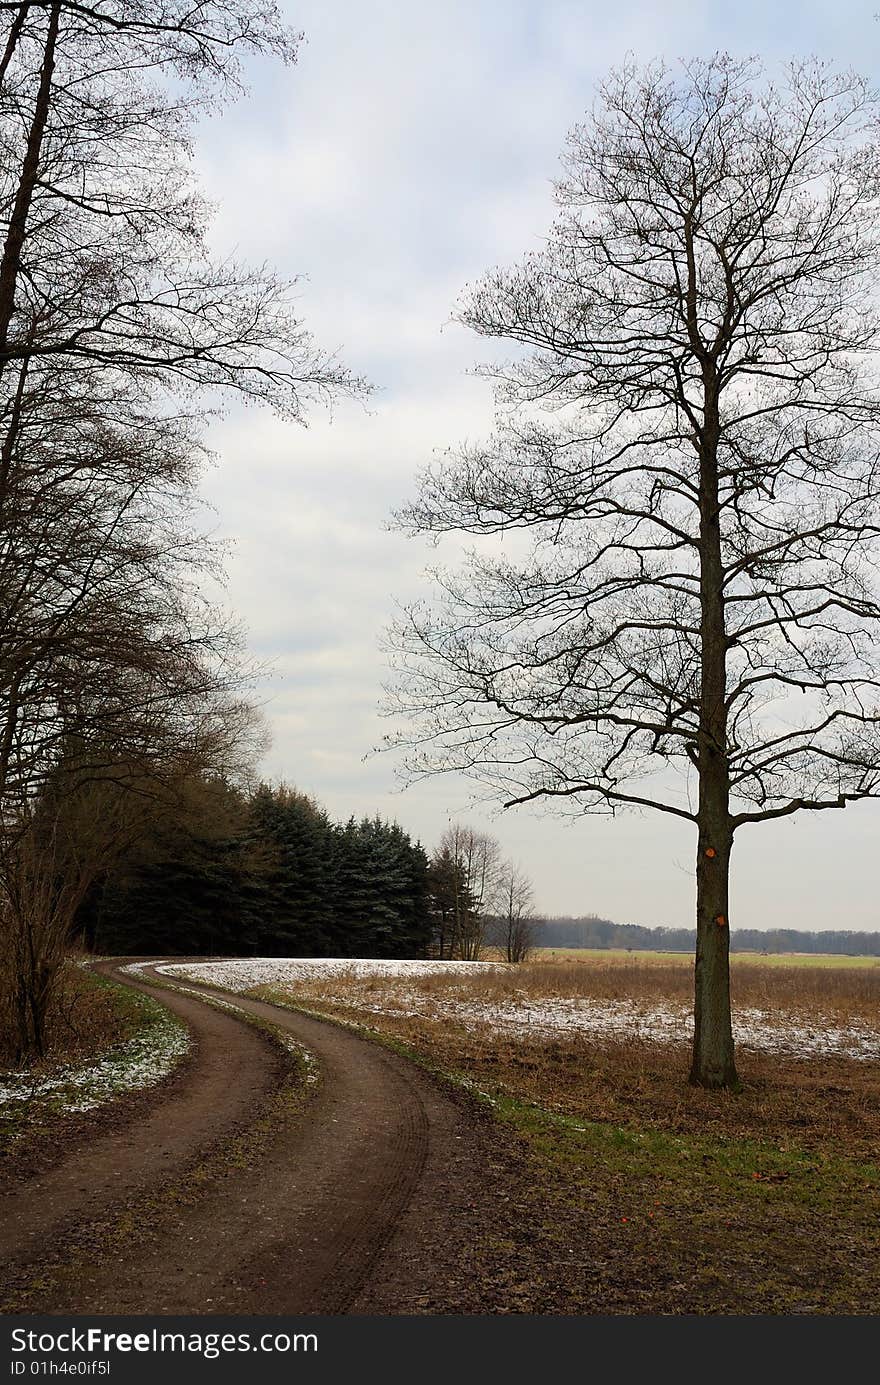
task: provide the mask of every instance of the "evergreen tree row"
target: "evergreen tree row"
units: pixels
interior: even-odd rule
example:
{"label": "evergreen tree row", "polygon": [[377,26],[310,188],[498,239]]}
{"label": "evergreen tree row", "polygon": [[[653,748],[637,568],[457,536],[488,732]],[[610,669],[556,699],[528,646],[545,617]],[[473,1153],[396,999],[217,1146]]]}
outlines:
{"label": "evergreen tree row", "polygon": [[225,784],[201,784],[184,811],[159,819],[144,838],[92,892],[81,913],[80,928],[87,946],[106,953],[229,954],[233,955],[415,957],[426,953],[431,929],[428,910],[428,861],[424,850],[400,827],[376,817],[336,824],[312,798],[291,788],[263,785],[247,800]]}

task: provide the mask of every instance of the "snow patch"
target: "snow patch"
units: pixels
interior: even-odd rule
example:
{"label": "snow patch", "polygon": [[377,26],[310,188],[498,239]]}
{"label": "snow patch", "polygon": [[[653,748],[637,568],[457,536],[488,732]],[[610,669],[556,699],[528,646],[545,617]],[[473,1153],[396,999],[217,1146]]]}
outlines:
{"label": "snow patch", "polygon": [[[259,985],[286,983],[300,979],[311,980],[332,976],[359,977],[412,977],[436,974],[472,973],[505,970],[505,964],[496,963],[425,960],[321,958],[249,958],[216,962],[163,964],[156,967],[157,973],[180,976],[240,992]],[[132,964],[124,969],[134,971],[154,964],[148,962]]]}
{"label": "snow patch", "polygon": [[162,1016],[147,1025],[132,1038],[114,1046],[102,1059],[78,1067],[68,1066],[42,1077],[27,1073],[6,1073],[0,1088],[0,1104],[50,1098],[59,1109],[71,1112],[87,1112],[122,1093],[152,1086],[164,1080],[187,1052],[191,1041],[187,1029],[170,1016]]}
{"label": "snow patch", "polygon": [[[507,970],[504,964],[463,962],[326,959],[276,959],[254,958],[222,962],[167,964],[157,970],[214,984],[239,993],[261,985],[293,985],[298,981],[331,982],[325,993],[327,1000],[351,1005],[352,995],[333,991],[333,978],[356,980],[386,978],[392,983],[385,989],[372,988],[358,997],[358,1010],[381,1015],[430,1018],[515,1037],[547,1039],[562,1035],[625,1039],[668,1044],[687,1044],[691,1037],[692,1013],[689,1007],[669,1002],[639,1003],[630,999],[514,997],[507,1001],[479,1000],[440,994],[425,995],[400,983],[410,978],[439,973],[471,976],[480,971]],[[861,1061],[880,1060],[880,1029],[867,1024],[837,1024],[831,1017],[743,1007],[734,1011],[734,1037],[742,1048],[797,1057],[844,1057]]]}

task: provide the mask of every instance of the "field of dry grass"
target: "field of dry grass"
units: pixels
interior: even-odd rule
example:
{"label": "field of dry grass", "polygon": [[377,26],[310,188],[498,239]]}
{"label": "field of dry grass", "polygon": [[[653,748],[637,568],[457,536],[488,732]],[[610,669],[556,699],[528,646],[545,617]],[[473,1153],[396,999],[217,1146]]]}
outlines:
{"label": "field of dry grass", "polygon": [[[466,1021],[466,1029],[479,1029],[501,1015],[516,1029],[516,1016],[521,1013],[525,1040],[538,1029],[541,1015],[589,1013],[589,1001],[638,1017],[654,1010],[685,1018],[693,998],[693,970],[674,961],[593,954],[593,961],[530,961],[517,967],[497,967],[401,976],[315,972],[298,976],[294,989],[305,998],[366,1010]],[[733,968],[732,985],[734,1013],[759,1012],[771,1030],[796,1021],[802,1030],[820,1035],[832,1026],[878,1026],[880,1021],[880,968],[835,968],[764,967],[761,963],[739,963]]]}
{"label": "field of dry grass", "polygon": [[[533,949],[532,960],[544,962],[578,962],[591,964],[595,962],[630,960],[642,965],[676,965],[690,968],[693,964],[693,952],[677,952],[623,949],[538,948]],[[880,968],[880,957],[813,953],[781,953],[731,952],[731,967],[758,965],[763,967],[839,969],[858,968]]]}
{"label": "field of dry grass", "polygon": [[[565,957],[549,961],[539,958],[518,966],[475,972],[472,976],[433,974],[408,980],[405,985],[424,995],[456,995],[482,1004],[518,998],[573,998],[690,1003],[693,988],[692,959],[687,957],[687,966],[665,954],[595,953],[586,960]],[[766,960],[736,959],[732,967],[733,1004],[847,1021],[863,1019],[871,1022],[880,1017],[880,967],[814,967],[766,965]]]}
{"label": "field of dry grass", "polygon": [[[294,988],[270,988],[274,996],[360,1023],[411,1046],[442,1068],[463,1075],[485,1089],[581,1119],[674,1132],[706,1132],[828,1150],[846,1149],[870,1157],[880,1152],[880,1083],[876,1064],[824,1056],[810,1058],[742,1050],[739,1057],[742,1091],[720,1096],[687,1086],[687,1045],[657,1042],[637,1036],[590,1036],[565,1030],[553,1035],[525,1026],[501,1032],[478,1017],[505,1005],[589,1000],[687,1004],[692,982],[688,969],[627,958],[584,965],[540,962],[468,975],[432,975],[402,979],[336,976],[297,981]],[[740,965],[734,978],[735,1004],[757,1007],[784,1020],[789,1015],[814,1024],[859,1022],[876,1024],[880,1015],[880,970],[772,968]],[[450,1011],[450,999],[467,1008]]]}
{"label": "field of dry grass", "polygon": [[[572,1311],[720,1313],[874,1313],[880,1289],[880,1081],[877,1063],[836,1056],[804,1057],[739,1048],[740,1091],[708,1092],[687,1085],[687,1044],[563,1031],[551,1036],[524,1026],[501,1031],[478,1015],[515,1001],[529,1005],[625,1002],[630,1005],[685,1005],[691,993],[689,967],[626,956],[593,962],[546,962],[465,977],[298,977],[294,985],[260,988],[268,997],[353,1022],[473,1091],[520,1140],[533,1169],[529,1186],[509,1190],[528,1243],[544,1245],[571,1295]],[[734,971],[735,1003],[821,1026],[834,1022],[879,1025],[880,969],[772,967],[739,962]],[[528,1304],[533,1290],[527,1284],[514,1288]],[[450,1000],[468,1004],[454,1013]]]}

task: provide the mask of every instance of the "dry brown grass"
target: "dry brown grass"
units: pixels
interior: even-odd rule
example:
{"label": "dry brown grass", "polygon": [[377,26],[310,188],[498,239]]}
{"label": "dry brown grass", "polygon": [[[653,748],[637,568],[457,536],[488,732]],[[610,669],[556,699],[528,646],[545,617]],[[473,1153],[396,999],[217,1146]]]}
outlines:
{"label": "dry brown grass", "polygon": [[[310,977],[277,996],[371,1028],[441,1072],[453,1075],[488,1095],[502,1128],[515,1134],[526,1161],[521,1181],[508,1184],[498,1214],[499,1237],[488,1260],[493,1282],[513,1283],[520,1311],[610,1312],[635,1313],[872,1313],[880,1290],[877,1228],[880,1224],[880,1080],[876,1063],[825,1057],[806,1060],[740,1049],[741,1090],[715,1093],[688,1086],[688,1046],[593,1037],[565,1029],[553,1037],[523,1027],[501,1033],[479,1020],[479,1002],[501,1007],[512,1001],[585,1000],[689,1003],[689,967],[617,958],[584,964],[533,965],[497,972],[419,978]],[[877,1021],[877,974],[769,967],[738,964],[734,977],[738,1004],[784,1012]],[[554,1285],[548,1310],[544,1279]]]}
{"label": "dry brown grass", "polygon": [[[643,962],[636,959],[582,962],[535,962],[463,973],[459,971],[401,978],[388,977],[326,978],[297,984],[317,994],[334,994],[343,983],[350,994],[366,997],[409,993],[441,1002],[445,997],[478,1005],[553,998],[620,1000],[690,1004],[693,996],[692,968],[676,963]],[[741,962],[732,971],[733,1004],[806,1016],[825,1017],[841,1023],[865,1021],[872,1024],[880,1020],[880,968],[811,968],[773,966]]]}
{"label": "dry brown grass", "polygon": [[[295,1001],[374,1028],[410,1046],[439,1067],[466,1075],[480,1086],[532,1102],[552,1111],[631,1129],[652,1128],[677,1133],[701,1133],[874,1158],[880,1150],[880,1084],[876,1064],[834,1057],[801,1059],[742,1050],[738,1058],[742,1089],[739,1093],[709,1093],[687,1085],[689,1054],[685,1047],[564,1032],[554,1038],[523,1032],[499,1035],[486,1026],[458,1021],[443,1012],[444,999],[464,1000],[475,1006],[549,997],[688,1002],[691,994],[690,971],[678,965],[643,965],[634,959],[594,965],[534,963],[499,971],[399,979],[331,976],[298,982],[287,992]],[[880,970],[770,968],[742,964],[735,974],[736,1002],[776,1011],[877,1023],[880,1006]],[[386,1007],[406,1009],[406,996],[419,995],[428,1014],[389,1014]]]}
{"label": "dry brown grass", "polygon": [[557,1040],[501,1036],[423,1017],[381,1015],[336,1001],[322,1007],[341,1018],[358,1021],[406,1044],[439,1068],[463,1074],[485,1089],[500,1091],[556,1112],[630,1129],[652,1128],[678,1134],[687,1133],[757,1141],[873,1159],[880,1150],[880,1083],[874,1065],[841,1059],[802,1061],[750,1052],[739,1055],[740,1092],[715,1094],[687,1085],[688,1058],[684,1050],[633,1041],[591,1041],[577,1034]]}
{"label": "dry brown grass", "polygon": [[[125,1003],[120,1001],[119,994],[91,973],[70,962],[61,969],[47,1015],[46,1050],[41,1067],[47,1067],[81,1057],[87,1057],[127,1036],[132,1026],[132,1018]],[[5,1016],[0,1015],[0,1066],[9,1065],[13,1051],[13,1031]]]}
{"label": "dry brown grass", "polygon": [[[875,1022],[880,1014],[880,968],[765,966],[758,962],[738,962],[732,969],[731,985],[734,1005],[828,1015],[841,1021],[863,1019]],[[517,969],[514,977],[494,980],[496,973],[486,973],[496,987],[506,983],[531,996],[545,995],[689,1002],[693,993],[692,968],[678,963],[642,962],[634,958],[604,962],[551,964],[536,962]]]}

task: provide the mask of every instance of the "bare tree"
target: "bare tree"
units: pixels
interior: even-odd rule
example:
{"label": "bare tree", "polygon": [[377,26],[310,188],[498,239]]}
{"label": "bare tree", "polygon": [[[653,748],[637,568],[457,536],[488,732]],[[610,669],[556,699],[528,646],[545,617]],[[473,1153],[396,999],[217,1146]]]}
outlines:
{"label": "bare tree", "polygon": [[468,826],[456,823],[447,828],[442,837],[439,848],[439,857],[450,864],[448,882],[451,895],[447,921],[448,955],[468,960],[479,960],[484,945],[487,920],[492,898],[496,889],[500,862],[500,848],[496,839]]}
{"label": "bare tree", "polygon": [[223,663],[229,630],[196,594],[199,579],[219,572],[208,547],[185,523],[203,454],[198,390],[208,388],[215,408],[219,390],[267,403],[284,416],[300,420],[310,399],[361,388],[334,359],[316,349],[292,310],[291,288],[264,272],[211,261],[205,238],[210,218],[192,176],[188,133],[198,112],[240,84],[241,56],[258,50],[293,62],[298,40],[262,0],[214,0],[194,7],[177,0],[141,4],[34,3],[0,6],[8,25],[0,72],[0,519],[0,796],[13,758],[18,780],[51,760],[51,746],[68,733],[71,702],[102,707],[101,668],[121,667],[126,635],[132,631],[139,661],[150,643],[148,688],[155,699],[158,642],[174,648],[169,666],[179,687],[185,643],[203,680],[207,647]]}
{"label": "bare tree", "polygon": [[4,617],[0,641],[0,811],[8,793],[14,804],[54,762],[57,749],[73,731],[112,742],[116,725],[130,742],[138,711],[155,718],[163,688],[167,719],[171,701],[197,698],[208,688],[208,665],[229,666],[237,644],[234,628],[200,596],[195,582],[216,572],[218,555],[193,524],[197,448],[180,420],[152,420],[121,392],[112,398],[73,389],[53,371],[42,371],[33,392],[23,396],[23,410],[6,454],[5,484],[0,499],[0,596]]}
{"label": "bare tree", "polygon": [[839,808],[880,791],[877,564],[880,396],[876,385],[879,158],[876,98],[865,81],[819,63],[794,64],[781,88],[766,81],[758,65],[721,55],[676,69],[624,67],[605,84],[593,116],[571,134],[558,193],[560,211],[548,244],[511,271],[492,271],[468,296],[458,316],[476,332],[515,343],[515,359],[496,368],[500,421],[495,439],[451,456],[424,476],[421,499],[401,517],[415,532],[531,535],[531,557],[499,561],[484,544],[462,574],[447,576],[439,609],[414,608],[396,631],[398,704],[412,720],[410,761],[415,771],[468,771],[511,804],[543,799],[578,812],[653,808],[695,825],[697,906],[693,1083],[722,1088],[736,1082],[729,995],[729,869],[735,832],[800,811]]}
{"label": "bare tree", "polygon": [[191,171],[190,131],[197,114],[240,85],[240,59],[248,50],[270,52],[288,63],[295,59],[298,37],[281,24],[275,7],[256,0],[215,0],[194,7],[177,0],[134,7],[122,3],[90,6],[61,0],[7,8],[6,62],[0,94],[0,221],[4,233],[0,265],[0,373],[20,358],[61,354],[66,361],[151,381],[154,386],[207,385],[266,400],[293,418],[302,418],[304,403],[355,383],[333,358],[316,348],[294,313],[292,289],[265,272],[211,260],[204,237],[210,218]]}
{"label": "bare tree", "polygon": [[[0,548],[0,596],[7,619],[0,633],[0,933],[7,962],[0,980],[0,1006],[13,1016],[17,1058],[42,1055],[44,1025],[75,914],[87,890],[141,818],[146,801],[159,801],[184,769],[236,775],[252,733],[253,715],[243,697],[238,631],[201,596],[197,579],[212,572],[216,556],[188,520],[192,508],[190,439],[146,418],[140,438],[133,419],[121,426],[127,400],[116,398],[114,427],[104,399],[99,418],[65,392],[39,393],[12,450],[2,513],[6,523]],[[115,790],[108,800],[95,797],[99,788]]]}
{"label": "bare tree", "polygon": [[204,720],[185,727],[180,716],[161,738],[155,730],[137,758],[123,762],[108,744],[89,743],[73,735],[57,754],[53,768],[37,787],[21,797],[16,817],[12,817],[6,793],[4,830],[0,838],[0,1017],[4,1036],[0,1045],[18,1064],[44,1057],[47,1023],[59,998],[64,968],[81,906],[92,888],[147,838],[171,822],[179,833],[200,794],[206,814],[209,801],[218,835],[222,835],[224,803],[250,755],[256,715],[233,703],[224,710],[217,698],[210,732]]}
{"label": "bare tree", "polygon": [[[200,110],[240,84],[241,55],[260,50],[293,62],[298,38],[281,23],[275,6],[256,0],[215,0],[194,7],[176,0],[133,6],[60,1],[0,6],[8,26],[0,69],[0,216],[4,232],[0,271],[0,787],[1,797],[13,768],[13,801],[26,779],[52,763],[52,749],[83,716],[110,716],[111,668],[120,671],[129,658],[128,698],[144,690],[152,713],[157,708],[159,646],[167,651],[166,709],[182,689],[185,646],[190,657],[190,692],[204,684],[209,649],[218,675],[228,676],[229,623],[210,611],[197,590],[201,578],[219,576],[214,554],[186,522],[203,456],[197,390],[225,391],[266,403],[285,416],[300,420],[310,399],[360,387],[331,357],[317,350],[292,311],[291,288],[266,273],[212,262],[204,241],[209,218],[190,171],[189,129]],[[116,698],[127,731],[133,721]]]}
{"label": "bare tree", "polygon": [[[149,0],[138,7],[114,0],[34,0],[0,8],[0,288],[0,926],[17,930],[34,956],[29,991],[35,997],[81,891],[84,872],[63,844],[46,796],[61,774],[69,795],[103,778],[128,785],[158,784],[185,759],[197,767],[239,749],[230,727],[247,723],[239,632],[204,594],[223,578],[217,554],[194,522],[203,423],[226,395],[266,404],[283,417],[302,422],[310,403],[363,388],[333,357],[315,346],[294,309],[294,288],[269,273],[214,259],[206,246],[210,216],[192,175],[190,135],[196,116],[241,86],[241,58],[255,51],[294,61],[298,39],[263,0]],[[33,1027],[27,1042],[37,1052],[41,1042]]]}
{"label": "bare tree", "polygon": [[495,911],[497,944],[507,962],[517,964],[527,960],[534,945],[535,922],[533,912],[534,901],[532,882],[513,862],[504,862],[499,875],[495,903]]}
{"label": "bare tree", "polygon": [[0,846],[0,860],[2,964],[0,968],[0,1011],[4,1034],[3,1047],[17,1064],[44,1057],[47,1021],[55,1002],[77,910],[94,881],[135,834],[146,810],[146,800],[131,792],[103,793],[98,778],[83,774],[58,773],[53,783],[44,782],[38,795],[22,805],[15,834],[5,833]]}

